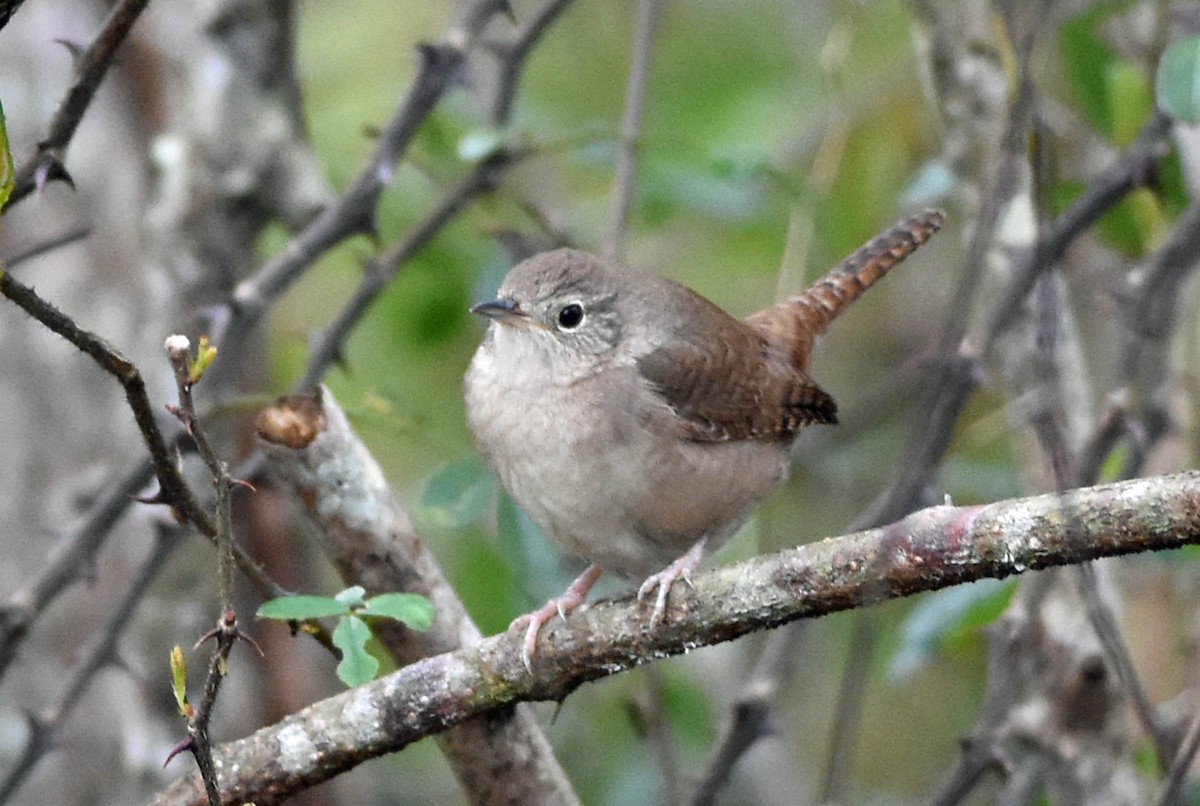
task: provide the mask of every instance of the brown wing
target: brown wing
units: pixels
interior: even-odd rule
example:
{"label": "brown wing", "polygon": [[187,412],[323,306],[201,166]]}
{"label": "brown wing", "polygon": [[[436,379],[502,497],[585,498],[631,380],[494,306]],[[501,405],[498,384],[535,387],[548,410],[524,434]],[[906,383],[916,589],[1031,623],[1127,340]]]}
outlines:
{"label": "brown wing", "polygon": [[812,423],[836,423],[835,402],[805,374],[789,366],[770,351],[764,340],[742,326],[730,334],[732,338],[707,339],[703,342],[676,342],[655,350],[637,360],[638,371],[680,418],[684,436],[695,441],[711,442],[737,440],[787,441],[801,428]]}

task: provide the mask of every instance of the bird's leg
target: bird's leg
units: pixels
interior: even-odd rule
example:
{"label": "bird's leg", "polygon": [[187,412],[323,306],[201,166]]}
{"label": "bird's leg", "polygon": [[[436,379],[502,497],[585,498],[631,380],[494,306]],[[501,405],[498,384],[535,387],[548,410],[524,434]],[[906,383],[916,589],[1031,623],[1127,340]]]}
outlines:
{"label": "bird's leg", "polygon": [[509,629],[528,625],[523,643],[522,658],[525,667],[531,672],[537,637],[541,627],[556,615],[564,619],[574,610],[584,603],[590,590],[603,572],[599,566],[593,564],[588,566],[567,588],[560,596],[551,599],[539,609],[519,617],[512,622]]}
{"label": "bird's leg", "polygon": [[649,628],[653,629],[660,623],[665,612],[669,590],[676,580],[681,578],[691,586],[690,574],[700,565],[707,538],[702,538],[689,548],[689,550],[661,571],[647,578],[639,588],[637,596],[639,601],[644,601],[657,589],[654,608],[649,623]]}

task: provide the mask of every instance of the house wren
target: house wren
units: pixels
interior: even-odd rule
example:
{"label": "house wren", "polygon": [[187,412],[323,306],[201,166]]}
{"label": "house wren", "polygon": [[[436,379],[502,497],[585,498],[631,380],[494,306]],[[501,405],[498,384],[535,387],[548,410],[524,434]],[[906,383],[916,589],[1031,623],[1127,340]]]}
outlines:
{"label": "house wren", "polygon": [[685,286],[580,251],[560,249],[531,257],[508,272],[496,299],[470,309],[492,321],[464,379],[467,420],[478,447],[518,506],[560,547],[592,563],[561,596],[513,623],[527,625],[523,656],[529,667],[540,627],[556,613],[563,615],[581,604],[603,570],[642,580],[638,599],[654,596],[651,628],[663,617],[671,584],[696,568],[706,551],[716,550],[740,528],[755,507],[787,478],[790,447],[800,429],[811,423],[836,423],[836,404],[806,373],[814,340],[839,313],[940,228],[944,215],[931,210],[903,221],[869,242],[806,291],[739,321]]}

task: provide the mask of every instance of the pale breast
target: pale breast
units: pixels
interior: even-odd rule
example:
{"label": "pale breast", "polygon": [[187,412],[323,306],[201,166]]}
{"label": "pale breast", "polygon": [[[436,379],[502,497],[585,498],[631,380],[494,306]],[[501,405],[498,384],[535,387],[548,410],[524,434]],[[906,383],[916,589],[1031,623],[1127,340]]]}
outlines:
{"label": "pale breast", "polygon": [[646,390],[633,367],[609,367],[604,373],[562,387],[537,381],[506,360],[506,372],[499,372],[487,344],[474,358],[465,383],[468,421],[480,449],[514,500],[562,549],[624,576],[643,577],[659,570],[707,535],[711,551],[728,539],[760,501],[778,486],[786,474],[786,454],[779,445],[746,441],[704,444],[681,439],[672,412]]}

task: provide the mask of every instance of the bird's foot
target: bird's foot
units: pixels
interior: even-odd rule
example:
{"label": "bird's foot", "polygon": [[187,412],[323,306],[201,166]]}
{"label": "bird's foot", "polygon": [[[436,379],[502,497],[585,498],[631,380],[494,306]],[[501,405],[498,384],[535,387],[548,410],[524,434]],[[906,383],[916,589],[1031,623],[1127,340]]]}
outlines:
{"label": "bird's foot", "polygon": [[701,564],[706,539],[701,539],[686,552],[661,571],[648,577],[639,588],[637,595],[639,601],[645,601],[654,593],[655,601],[648,628],[653,629],[661,622],[665,612],[670,589],[677,579],[681,579],[691,587],[690,574]]}
{"label": "bird's foot", "polygon": [[564,619],[573,611],[585,602],[588,593],[603,571],[597,566],[591,565],[576,578],[560,596],[551,599],[535,611],[520,616],[513,621],[509,629],[526,627],[522,648],[522,660],[527,670],[532,672],[532,665],[535,654],[537,637],[542,626],[557,616]]}

